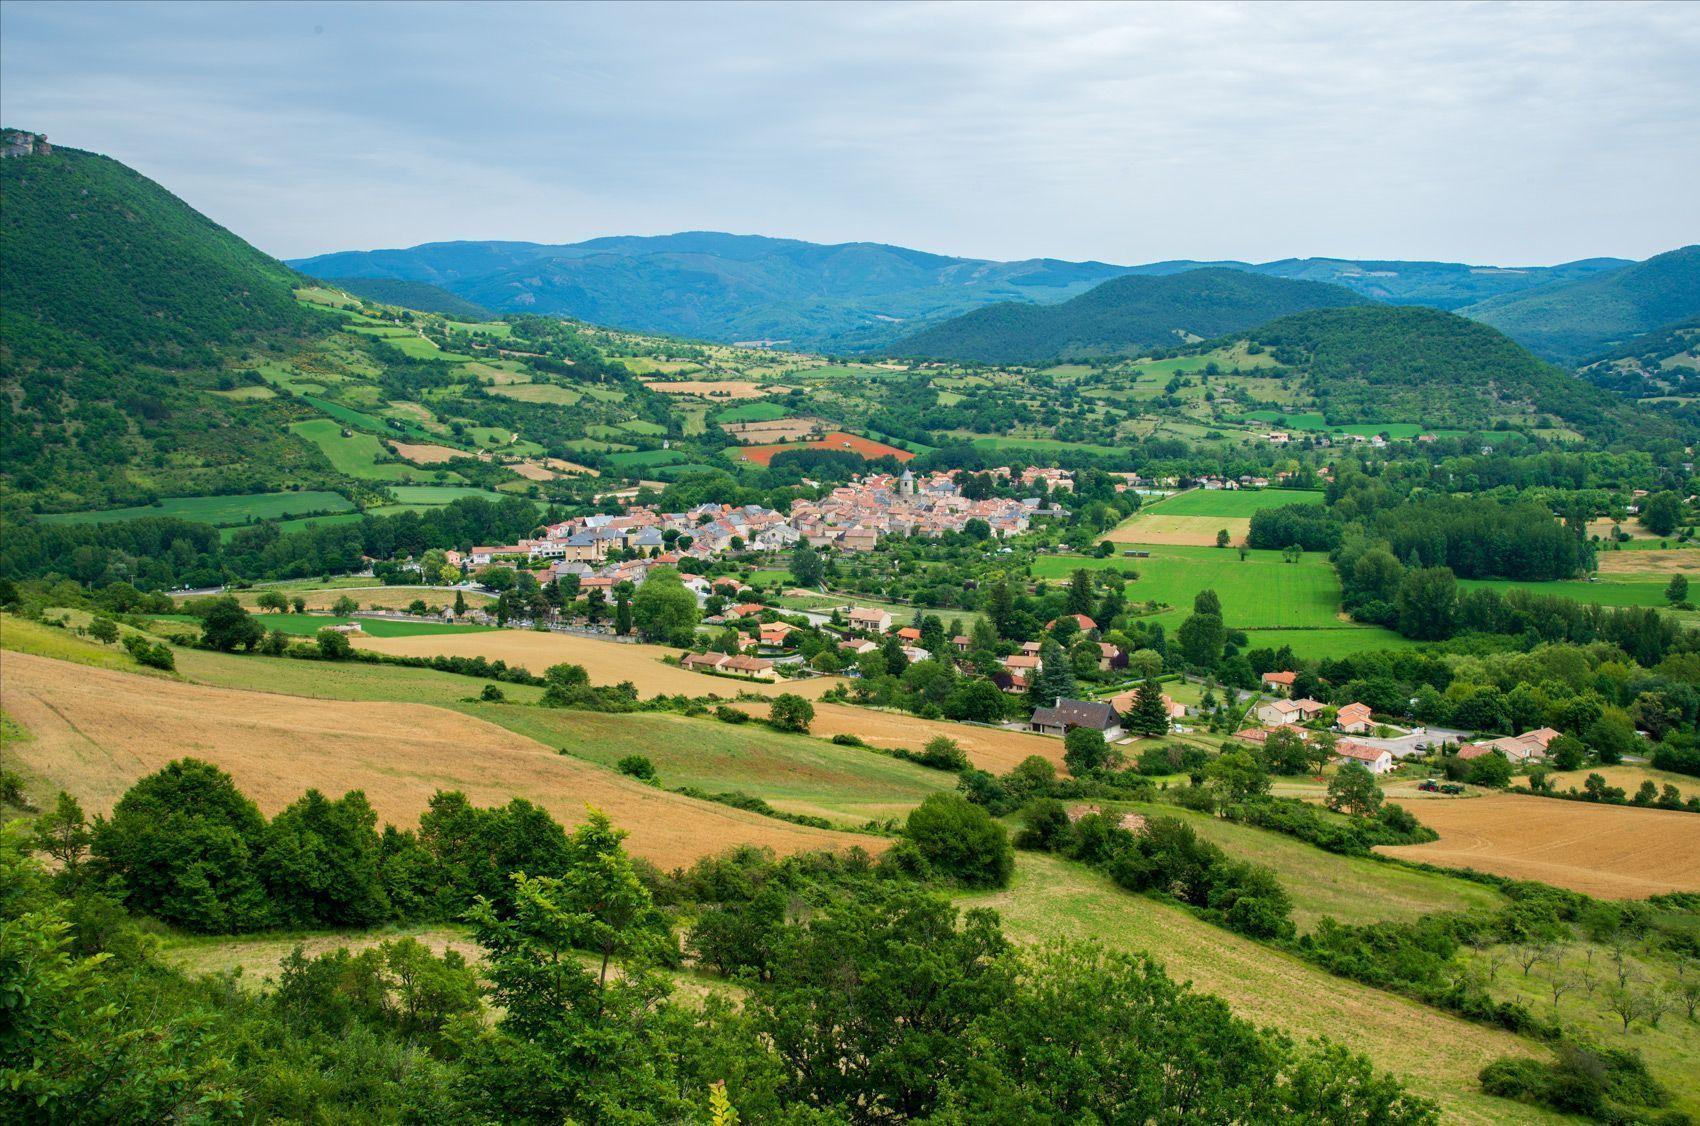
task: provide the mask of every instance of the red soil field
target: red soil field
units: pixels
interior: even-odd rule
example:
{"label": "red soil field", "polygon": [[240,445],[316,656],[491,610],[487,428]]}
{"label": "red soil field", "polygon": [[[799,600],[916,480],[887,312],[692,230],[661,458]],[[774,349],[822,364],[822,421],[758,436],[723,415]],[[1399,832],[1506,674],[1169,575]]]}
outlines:
{"label": "red soil field", "polygon": [[833,430],[816,441],[747,446],[738,451],[741,458],[766,467],[776,454],[784,451],[809,448],[824,449],[847,449],[870,459],[890,454],[901,462],[913,459],[915,455],[911,452],[857,435]]}

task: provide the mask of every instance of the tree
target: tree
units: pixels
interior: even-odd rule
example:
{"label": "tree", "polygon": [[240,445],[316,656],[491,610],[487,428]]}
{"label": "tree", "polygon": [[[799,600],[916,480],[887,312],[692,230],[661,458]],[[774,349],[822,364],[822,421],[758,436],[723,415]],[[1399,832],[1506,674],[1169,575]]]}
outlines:
{"label": "tree", "polygon": [[457,589],[453,609],[453,613],[457,619],[465,616],[467,612],[467,605],[463,591]]}
{"label": "tree", "polygon": [[254,862],[266,824],[257,807],[237,790],[232,777],[208,763],[185,757],[140,780],[117,803],[110,819],[96,823],[91,855],[100,873],[120,878],[128,907],[190,930],[209,933],[231,933],[263,926],[270,920],[270,905]]}
{"label": "tree", "polygon": [[1640,507],[1640,520],[1643,526],[1655,536],[1669,536],[1675,533],[1682,521],[1682,501],[1675,492],[1665,491],[1646,497]]}
{"label": "tree", "polygon": [[1681,574],[1673,574],[1667,586],[1664,594],[1667,602],[1674,604],[1682,603],[1688,601],[1689,585],[1687,577]]}
{"label": "tree", "polygon": [[93,839],[84,812],[76,799],[64,791],[60,791],[53,809],[41,814],[34,823],[34,847],[52,858],[58,865],[63,878],[74,885],[79,879],[83,860]]}
{"label": "tree", "polygon": [[814,707],[806,698],[790,693],[782,693],[775,697],[770,706],[769,724],[775,729],[780,731],[807,734],[814,717]]}
{"label": "tree", "polygon": [[1110,751],[1102,733],[1094,728],[1076,727],[1066,731],[1065,739],[1064,764],[1071,774],[1078,778],[1087,776],[1106,767],[1109,761]]}
{"label": "tree", "polygon": [[1090,572],[1084,568],[1077,568],[1071,573],[1065,606],[1068,614],[1075,615],[1085,615],[1090,613],[1094,602]]}
{"label": "tree", "polygon": [[1305,774],[1311,765],[1307,744],[1298,731],[1288,726],[1282,725],[1269,732],[1263,743],[1260,756],[1269,771],[1276,774],[1293,776]]}
{"label": "tree", "polygon": [[1129,731],[1141,736],[1152,737],[1165,735],[1169,732],[1170,724],[1168,712],[1159,685],[1152,679],[1146,678],[1137,690],[1131,709],[1123,719]]}
{"label": "tree", "polygon": [[1231,539],[1230,533],[1225,528],[1219,530],[1216,536],[1216,545],[1219,549],[1229,546]]}
{"label": "tree", "polygon": [[1220,792],[1227,801],[1239,802],[1267,795],[1271,788],[1271,780],[1263,764],[1249,752],[1236,750],[1223,753],[1205,767],[1205,776],[1209,785]]}
{"label": "tree", "polygon": [[256,606],[263,610],[281,613],[288,608],[288,600],[282,593],[271,590],[260,592],[256,599]]}
{"label": "tree", "polygon": [[344,595],[337,598],[334,603],[332,609],[333,614],[340,617],[349,617],[358,610],[358,604],[355,599],[348,595]]}
{"label": "tree", "polygon": [[970,764],[967,755],[956,741],[944,735],[938,735],[929,740],[924,746],[920,756],[921,764],[938,769],[956,771],[965,770]]}
{"label": "tree", "polygon": [[1510,762],[1499,751],[1494,751],[1470,761],[1465,778],[1470,784],[1494,788],[1503,788],[1509,785],[1513,772]]}
{"label": "tree", "polygon": [[233,596],[214,599],[203,617],[203,640],[209,647],[226,652],[241,648],[251,651],[264,636],[265,630]]}
{"label": "tree", "polygon": [[673,641],[694,631],[700,615],[695,594],[685,587],[678,570],[666,566],[651,568],[632,600],[633,620],[639,634],[646,642]]}
{"label": "tree", "polygon": [[[622,581],[614,586],[615,602],[614,629],[616,635],[625,636],[631,633],[634,622],[634,614],[631,602],[633,587],[629,581]],[[692,598],[694,608],[694,594]]]}
{"label": "tree", "polygon": [[1327,792],[1327,803],[1329,807],[1355,817],[1371,817],[1381,806],[1383,795],[1372,774],[1362,763],[1348,762],[1341,766],[1329,784]]}
{"label": "tree", "polygon": [[799,587],[814,588],[821,584],[824,569],[819,554],[806,538],[799,538],[791,551],[789,566],[793,582]]}
{"label": "tree", "polygon": [[294,613],[299,614],[305,613],[306,607],[306,601],[304,597],[298,595],[291,598],[291,606]]}
{"label": "tree", "polygon": [[119,630],[116,622],[103,616],[95,616],[88,627],[88,635],[105,644],[110,644],[118,640]]}
{"label": "tree", "polygon": [[[1177,630],[1176,639],[1180,646],[1183,659],[1188,665],[1196,668],[1213,669],[1220,663],[1226,642],[1227,632],[1221,618],[1215,615],[1195,612],[1186,619]],[[1201,592],[1200,598],[1204,594],[1213,592]]]}
{"label": "tree", "polygon": [[1205,588],[1196,593],[1193,602],[1193,613],[1213,616],[1219,619],[1223,618],[1222,606],[1218,595],[1213,589]]}
{"label": "tree", "polygon": [[315,925],[341,927],[371,926],[388,918],[392,912],[379,873],[380,840],[376,831],[376,814],[361,791],[351,791],[333,802],[314,788],[279,813],[263,832],[257,862],[273,908],[281,921],[304,926]]}
{"label": "tree", "polygon": [[1048,637],[1042,642],[1039,656],[1042,667],[1035,673],[1029,687],[1029,700],[1035,707],[1055,705],[1058,699],[1077,698],[1078,687],[1072,671],[1072,666],[1060,644]]}
{"label": "tree", "polygon": [[910,813],[906,821],[904,833],[934,870],[970,887],[1004,887],[1013,871],[1013,851],[1006,832],[982,807],[969,802],[955,792],[932,794]]}
{"label": "tree", "polygon": [[327,628],[317,632],[315,639],[319,654],[323,659],[336,661],[346,659],[352,655],[353,649],[348,636],[341,631]]}
{"label": "tree", "polygon": [[1456,578],[1450,568],[1432,567],[1409,571],[1401,582],[1396,599],[1398,631],[1407,637],[1422,640],[1444,640],[1454,633],[1458,599]]}

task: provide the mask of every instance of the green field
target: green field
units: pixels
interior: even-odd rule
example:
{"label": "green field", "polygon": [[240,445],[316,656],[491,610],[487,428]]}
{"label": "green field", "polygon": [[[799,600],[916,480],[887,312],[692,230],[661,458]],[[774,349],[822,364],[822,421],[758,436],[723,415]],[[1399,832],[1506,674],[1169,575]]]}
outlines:
{"label": "green field", "polygon": [[478,497],[486,500],[497,501],[504,499],[503,494],[473,486],[461,485],[400,485],[391,487],[389,491],[396,495],[398,503],[410,505],[441,506],[466,497]]}
{"label": "green field", "polygon": [[[330,615],[259,612],[254,616],[268,631],[273,630],[292,636],[311,637],[321,630],[336,625],[359,624],[363,632],[373,637],[404,637],[450,633],[483,632],[493,627],[469,625],[453,625],[441,622],[392,621],[379,619],[339,617]],[[157,620],[168,621],[195,622],[196,618],[186,615],[156,615]]]}
{"label": "green field", "polygon": [[[322,516],[294,518],[273,522],[281,535],[288,535],[313,528],[356,523],[365,518],[367,512],[344,512]],[[244,525],[234,525],[221,528],[221,539],[227,542],[243,529]]]}
{"label": "green field", "polygon": [[449,329],[476,334],[480,333],[503,339],[511,336],[512,326],[504,322],[490,322],[474,323],[455,321],[447,321],[446,325]]}
{"label": "green field", "polygon": [[1233,629],[1343,626],[1339,618],[1340,587],[1330,561],[1320,553],[1306,553],[1298,563],[1286,563],[1277,551],[1251,551],[1243,562],[1235,550],[1198,547],[1152,546],[1150,558],[1111,557],[1100,561],[1078,556],[1050,556],[1033,561],[1033,576],[1053,580],[1062,579],[1081,566],[1138,571],[1139,578],[1127,584],[1124,593],[1130,602],[1155,601],[1173,607],[1157,618],[1173,628],[1190,612],[1194,596],[1202,589],[1214,589],[1221,600],[1226,624]]}
{"label": "green field", "polygon": [[624,756],[637,751],[651,759],[664,786],[691,786],[714,792],[737,790],[761,797],[783,811],[825,817],[847,827],[903,815],[932,792],[955,787],[955,777],[861,748],[839,746],[822,739],[780,734],[750,725],[736,727],[712,720],[657,713],[615,715],[499,705],[469,704],[460,709],[575,756],[612,768]]}
{"label": "green field", "polygon": [[1195,489],[1147,504],[1139,510],[1144,513],[1159,513],[1172,516],[1248,517],[1259,511],[1294,504],[1322,504],[1325,496],[1320,491],[1269,488],[1263,489],[1212,490]]}
{"label": "green field", "polygon": [[1044,453],[1079,452],[1106,457],[1118,457],[1127,454],[1127,449],[1086,443],[1069,442],[1044,438],[986,437],[977,437],[971,440],[975,447],[995,451],[1018,451]]}
{"label": "green field", "polygon": [[567,406],[574,405],[582,399],[582,395],[573,389],[553,383],[509,383],[485,388],[488,394],[523,402]]}
{"label": "green field", "polygon": [[677,450],[667,449],[663,450],[639,450],[609,454],[605,460],[610,466],[620,469],[632,469],[649,468],[686,462],[690,460],[687,454]]}
{"label": "green field", "polygon": [[1337,425],[1329,425],[1322,414],[1315,412],[1299,412],[1285,413],[1269,410],[1247,412],[1241,420],[1265,424],[1278,424],[1292,430],[1317,431],[1358,435],[1369,437],[1383,434],[1392,439],[1407,439],[1430,431],[1419,424],[1399,422],[1383,422]]}
{"label": "green field", "polygon": [[1184,908],[1122,891],[1105,877],[1082,866],[1042,854],[1019,853],[1013,886],[1001,892],[958,895],[961,907],[990,907],[999,913],[1007,934],[1019,941],[1094,940],[1116,949],[1152,954],[1176,979],[1222,998],[1240,1016],[1302,1040],[1324,1036],[1371,1056],[1378,1066],[1405,1075],[1417,1092],[1441,1102],[1445,1121],[1479,1123],[1560,1122],[1569,1120],[1531,1107],[1483,1095],[1476,1078],[1481,1068],[1497,1056],[1546,1054],[1535,1043],[1327,973],[1282,952],[1201,921]]}
{"label": "green field", "polygon": [[150,517],[171,517],[219,526],[227,526],[314,513],[346,513],[354,509],[354,504],[338,493],[326,491],[302,491],[221,496],[167,498],[154,505],[73,513],[50,514],[39,517],[43,523],[81,524],[104,523]]}
{"label": "green field", "polygon": [[1666,607],[1665,590],[1669,580],[1633,580],[1604,577],[1598,582],[1577,581],[1521,582],[1510,580],[1458,580],[1460,592],[1476,589],[1492,589],[1503,593],[1513,589],[1523,590],[1532,594],[1561,597],[1577,602],[1619,607],[1634,606]]}
{"label": "green field", "polygon": [[1368,651],[1417,647],[1422,643],[1405,637],[1389,629],[1370,625],[1352,626],[1341,623],[1339,628],[1299,629],[1248,629],[1248,642],[1251,648],[1278,649],[1287,645],[1299,659],[1310,660],[1346,656]]}
{"label": "green field", "polygon": [[771,421],[790,416],[790,412],[786,407],[765,400],[744,403],[718,412],[714,415],[714,421],[719,423],[738,422]]}

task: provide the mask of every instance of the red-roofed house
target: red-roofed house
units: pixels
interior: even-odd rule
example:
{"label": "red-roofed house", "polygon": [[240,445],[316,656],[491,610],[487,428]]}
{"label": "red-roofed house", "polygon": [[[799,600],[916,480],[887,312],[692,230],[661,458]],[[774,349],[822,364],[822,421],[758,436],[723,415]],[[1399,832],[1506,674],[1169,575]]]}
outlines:
{"label": "red-roofed house", "polygon": [[1372,710],[1365,704],[1354,702],[1341,707],[1337,713],[1336,726],[1340,731],[1350,733],[1364,733],[1372,727]]}
{"label": "red-roofed house", "polygon": [[1386,748],[1375,747],[1349,740],[1341,740],[1335,748],[1336,756],[1343,761],[1356,762],[1364,766],[1373,774],[1380,775],[1392,769],[1393,762],[1391,754]]}
{"label": "red-roofed house", "polygon": [[1280,692],[1290,692],[1296,679],[1296,673],[1291,671],[1272,671],[1262,675],[1261,680],[1266,690]]}

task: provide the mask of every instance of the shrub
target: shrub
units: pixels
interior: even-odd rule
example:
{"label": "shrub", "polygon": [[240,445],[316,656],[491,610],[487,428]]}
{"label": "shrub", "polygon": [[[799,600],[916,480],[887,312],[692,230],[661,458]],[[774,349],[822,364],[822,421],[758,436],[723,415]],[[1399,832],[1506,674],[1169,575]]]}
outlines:
{"label": "shrub", "polygon": [[916,762],[931,768],[950,771],[962,771],[970,765],[967,755],[956,741],[944,735],[940,735],[933,738],[926,743],[920,755],[914,757]]}
{"label": "shrub", "polygon": [[656,780],[656,771],[654,765],[646,756],[639,754],[631,754],[623,757],[617,761],[616,768],[622,774],[648,781]]}
{"label": "shrub", "polygon": [[487,702],[503,702],[505,699],[505,695],[501,689],[495,684],[486,684],[483,688],[480,694],[480,700]]}
{"label": "shrub", "polygon": [[173,651],[163,643],[151,643],[139,635],[131,634],[123,638],[124,647],[133,659],[143,666],[167,670],[175,670],[175,659]]}
{"label": "shrub", "polygon": [[834,745],[857,747],[868,747],[867,742],[857,735],[846,733],[832,735],[829,741]]}
{"label": "shrub", "polygon": [[938,793],[930,796],[908,815],[904,834],[933,869],[970,887],[1006,887],[1013,869],[1013,851],[1005,831],[985,810],[954,793]]}
{"label": "shrub", "polygon": [[751,720],[749,713],[730,705],[723,704],[716,707],[714,715],[720,721],[732,724],[744,724]]}
{"label": "shrub", "polygon": [[775,697],[772,702],[768,722],[774,729],[780,731],[807,734],[814,717],[814,709],[812,703],[800,696],[789,693],[784,693]]}

